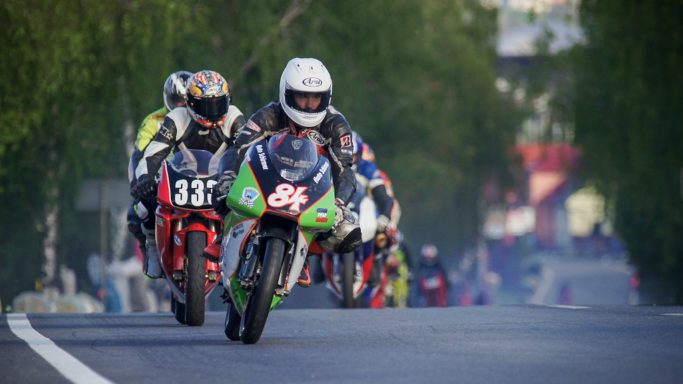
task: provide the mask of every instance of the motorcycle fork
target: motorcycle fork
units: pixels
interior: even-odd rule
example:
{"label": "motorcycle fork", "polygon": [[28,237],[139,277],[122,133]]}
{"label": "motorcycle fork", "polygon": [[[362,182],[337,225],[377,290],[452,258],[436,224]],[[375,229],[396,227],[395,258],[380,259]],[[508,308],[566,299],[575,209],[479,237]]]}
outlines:
{"label": "motorcycle fork", "polygon": [[[213,241],[212,237],[209,233],[217,233],[217,225],[215,221],[209,221],[205,222],[200,219],[193,219],[189,217],[182,217],[173,221],[173,230],[170,234],[174,237],[173,240],[174,244],[172,248],[174,265],[173,279],[177,282],[181,282],[185,280],[187,276],[187,259],[186,248],[187,233],[194,225],[199,224],[201,228],[193,228],[196,230],[205,227],[209,232],[205,231],[207,238],[207,243]],[[214,283],[218,278],[218,270],[209,270],[206,277],[210,283]],[[175,237],[178,237],[180,245],[175,244]]]}
{"label": "motorcycle fork", "polygon": [[297,248],[296,243],[292,243],[291,241],[287,241],[286,244],[287,249],[286,249],[278,281],[278,284],[275,290],[276,294],[282,295],[284,294],[285,296],[289,294],[288,290],[284,290],[281,288],[286,287],[287,280],[294,260],[294,253]]}
{"label": "motorcycle fork", "polygon": [[238,275],[238,279],[242,288],[248,291],[253,287],[257,277],[260,272],[260,265],[259,261],[260,257],[259,237],[254,233],[252,233],[243,253],[240,261],[240,265]]}
{"label": "motorcycle fork", "polygon": [[[179,259],[175,254],[179,252],[176,249],[176,245],[172,246],[173,254],[174,266],[173,279],[179,283],[185,280],[186,272],[186,263],[183,257],[182,264],[178,261]],[[173,222],[173,227],[172,236],[177,236],[181,232],[184,227],[184,222],[185,218],[179,218]],[[184,255],[184,250],[181,250],[183,255]],[[184,239],[183,238],[182,244],[184,245]]]}

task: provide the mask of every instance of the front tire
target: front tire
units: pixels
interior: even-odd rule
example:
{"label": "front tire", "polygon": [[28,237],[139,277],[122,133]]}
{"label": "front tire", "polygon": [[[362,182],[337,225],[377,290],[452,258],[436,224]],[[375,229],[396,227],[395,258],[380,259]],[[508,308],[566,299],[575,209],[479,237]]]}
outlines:
{"label": "front tire", "polygon": [[202,255],[207,243],[205,233],[196,231],[187,233],[187,250],[186,254],[187,260],[187,270],[185,291],[186,301],[185,309],[186,323],[190,326],[199,326],[203,324],[205,319],[205,298],[206,276],[206,260]]}
{"label": "front tire", "polygon": [[226,336],[229,340],[236,341],[240,340],[240,336],[239,333],[240,329],[241,317],[233,304],[230,304],[227,309],[226,316],[224,324],[224,332]]}
{"label": "front tire", "polygon": [[186,323],[185,304],[181,303],[180,302],[176,300],[174,296],[171,297],[172,303],[171,307],[172,305],[173,312],[177,321],[181,324],[185,325]]}
{"label": "front tire", "polygon": [[261,274],[255,288],[249,298],[243,314],[240,329],[240,338],[244,344],[251,344],[255,343],[259,340],[268,317],[275,289],[279,278],[286,248],[285,242],[281,239],[275,238],[267,238],[263,258]]}

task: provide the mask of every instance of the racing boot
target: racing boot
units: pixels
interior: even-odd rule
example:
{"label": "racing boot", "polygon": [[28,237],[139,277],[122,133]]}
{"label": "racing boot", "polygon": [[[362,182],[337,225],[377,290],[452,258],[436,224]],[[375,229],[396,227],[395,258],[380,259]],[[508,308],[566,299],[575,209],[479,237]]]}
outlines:
{"label": "racing boot", "polygon": [[215,237],[213,242],[206,247],[203,252],[203,256],[208,260],[216,263],[220,262],[221,245],[222,239],[222,235],[220,234]]}
{"label": "racing boot", "polygon": [[146,236],[142,230],[142,221],[135,211],[134,206],[131,206],[127,214],[127,224],[129,232],[133,235],[138,242],[141,251],[144,255],[145,250]]}
{"label": "racing boot", "polygon": [[309,268],[308,257],[305,261],[304,266],[301,271],[299,278],[298,276],[297,284],[302,287],[310,287],[311,283],[311,280]]}
{"label": "racing boot", "polygon": [[155,233],[154,229],[148,229],[143,225],[142,227],[145,234],[146,238],[143,268],[143,272],[150,278],[155,279],[162,277],[163,273],[160,263],[158,251],[155,238]]}

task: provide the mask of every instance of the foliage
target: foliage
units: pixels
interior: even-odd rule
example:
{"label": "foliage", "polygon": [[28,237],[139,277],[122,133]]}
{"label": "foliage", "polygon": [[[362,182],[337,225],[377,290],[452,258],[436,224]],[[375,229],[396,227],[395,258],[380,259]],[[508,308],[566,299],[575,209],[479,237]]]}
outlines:
{"label": "foliage", "polygon": [[5,264],[0,276],[0,290],[6,303],[17,291],[29,289],[39,274],[45,210],[59,206],[61,227],[58,248],[62,262],[73,266],[85,264],[86,250],[98,235],[96,227],[84,225],[74,207],[74,196],[83,178],[125,178],[127,160],[126,145],[130,145],[132,130],[145,115],[160,106],[162,82],[170,72],[180,69],[195,71],[206,68],[220,71],[230,82],[234,102],[247,116],[276,97],[280,72],[290,57],[319,57],[328,67],[334,79],[334,103],[377,152],[380,166],[391,175],[404,211],[404,229],[412,238],[436,243],[450,249],[475,237],[479,228],[477,205],[483,180],[506,174],[507,148],[511,147],[519,115],[494,89],[496,14],[473,1],[360,1],[304,0],[251,2],[238,0],[187,2],[176,0],[137,0],[104,2],[93,0],[5,0],[0,6],[1,33],[0,92],[0,196],[5,204],[0,209],[3,220],[0,254]]}
{"label": "foliage", "polygon": [[588,43],[577,52],[575,113],[576,141],[584,149],[587,175],[613,202],[616,229],[626,242],[631,259],[643,279],[661,281],[659,300],[683,303],[683,199],[681,193],[681,171],[683,167],[683,130],[680,125],[683,120],[683,73],[680,69],[683,64],[683,5],[680,1],[634,2],[593,0],[581,2],[581,16]]}

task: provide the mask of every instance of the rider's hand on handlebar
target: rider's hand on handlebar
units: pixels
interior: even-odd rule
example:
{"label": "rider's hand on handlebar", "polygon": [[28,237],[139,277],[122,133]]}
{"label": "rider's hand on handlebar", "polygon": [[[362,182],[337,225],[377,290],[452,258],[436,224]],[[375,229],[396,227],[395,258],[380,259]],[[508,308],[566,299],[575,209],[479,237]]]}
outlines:
{"label": "rider's hand on handlebar", "polygon": [[226,198],[230,189],[234,183],[236,176],[235,172],[231,171],[227,171],[218,177],[217,183],[213,186],[212,191],[212,205],[215,211],[220,215],[226,215],[230,209],[227,207]]}
{"label": "rider's hand on handlebar", "polygon": [[227,196],[231,187],[234,183],[236,176],[235,172],[231,171],[227,171],[218,177],[217,182],[213,187],[212,193],[216,196],[220,197]]}
{"label": "rider's hand on handlebar", "polygon": [[379,215],[377,218],[377,232],[385,232],[387,228],[390,224],[390,220],[387,216],[383,215]]}
{"label": "rider's hand on handlebar", "polygon": [[133,197],[139,200],[146,200],[153,199],[156,195],[157,185],[155,180],[153,176],[147,175],[142,175],[137,181],[131,190],[131,193]]}

